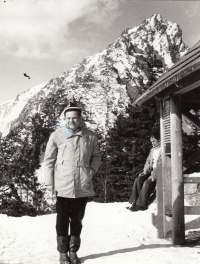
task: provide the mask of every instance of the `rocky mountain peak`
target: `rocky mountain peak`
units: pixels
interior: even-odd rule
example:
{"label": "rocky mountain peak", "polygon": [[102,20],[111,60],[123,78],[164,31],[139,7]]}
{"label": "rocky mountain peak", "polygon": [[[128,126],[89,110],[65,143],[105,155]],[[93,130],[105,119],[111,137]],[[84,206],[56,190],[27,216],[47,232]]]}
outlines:
{"label": "rocky mountain peak", "polygon": [[[89,127],[103,129],[108,128],[114,124],[115,116],[113,113],[124,113],[126,105],[133,101],[150,86],[153,82],[157,80],[161,74],[169,68],[183,55],[187,52],[188,48],[182,41],[182,32],[177,24],[163,19],[161,15],[155,14],[150,18],[145,20],[142,24],[131,29],[125,29],[118,38],[104,50],[86,58],[81,62],[59,76],[51,80],[45,85],[38,86],[33,92],[26,92],[26,99],[19,99],[24,97],[22,96],[17,98],[13,105],[20,110],[17,117],[15,112],[12,118],[8,118],[13,109],[9,110],[8,114],[3,117],[0,121],[7,130],[3,131],[4,136],[8,134],[11,128],[17,127],[21,122],[25,122],[36,113],[41,115],[48,102],[52,98],[58,98],[56,107],[60,108],[67,103],[67,99],[73,95],[80,103],[84,110],[85,121]],[[55,109],[55,104],[48,107],[49,111]]]}

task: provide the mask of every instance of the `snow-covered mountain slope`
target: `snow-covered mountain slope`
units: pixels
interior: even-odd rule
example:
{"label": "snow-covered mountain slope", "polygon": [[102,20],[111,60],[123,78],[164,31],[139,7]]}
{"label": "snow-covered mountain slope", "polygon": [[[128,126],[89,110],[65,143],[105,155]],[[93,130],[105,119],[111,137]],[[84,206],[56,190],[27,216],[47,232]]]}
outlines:
{"label": "snow-covered mountain slope", "polygon": [[28,101],[40,91],[45,85],[46,84],[40,84],[42,85],[35,86],[20,94],[19,94],[15,100],[8,101],[0,106],[0,130],[3,134],[3,136],[7,135],[12,127],[12,123],[18,118],[21,112],[26,105]]}
{"label": "snow-covered mountain slope", "polygon": [[9,100],[0,105],[0,119],[4,118],[5,114],[12,104],[13,102],[13,100]]}
{"label": "snow-covered mountain slope", "polygon": [[84,117],[87,125],[92,128],[97,128],[102,131],[114,125],[116,116],[112,113],[124,113],[126,105],[133,101],[155,81],[165,70],[173,65],[181,56],[185,54],[188,48],[182,41],[182,34],[181,30],[177,24],[165,20],[158,13],[150,18],[145,20],[142,24],[131,29],[127,29],[106,49],[98,53],[86,58],[80,63],[74,66],[71,70],[64,72],[56,78],[51,80],[45,85],[34,87],[18,96],[14,103],[0,120],[1,131],[5,137],[11,129],[13,129],[22,123],[30,125],[30,120],[37,112],[48,124],[48,118],[47,111],[60,115],[63,108],[72,97],[76,99],[84,109]]}
{"label": "snow-covered mountain slope", "polygon": [[[194,246],[195,236],[199,236],[200,225],[199,216],[185,215],[186,237],[190,236],[193,242],[186,247],[173,246],[169,240],[161,239],[157,239],[157,230],[152,224],[152,213],[155,213],[156,205],[154,202],[147,211],[130,212],[124,208],[129,203],[98,203],[90,202],[87,204],[85,216],[83,220],[83,228],[81,236],[81,246],[78,255],[82,263],[87,264],[131,264],[135,263],[140,264],[176,264],[199,264],[199,245]],[[5,215],[0,215],[0,238],[0,247],[1,251],[0,258],[0,263],[4,264],[8,263],[15,264],[59,264],[59,254],[56,248],[56,233],[55,229],[56,217],[55,213],[48,215],[33,217],[23,216],[25,217],[9,217]]]}

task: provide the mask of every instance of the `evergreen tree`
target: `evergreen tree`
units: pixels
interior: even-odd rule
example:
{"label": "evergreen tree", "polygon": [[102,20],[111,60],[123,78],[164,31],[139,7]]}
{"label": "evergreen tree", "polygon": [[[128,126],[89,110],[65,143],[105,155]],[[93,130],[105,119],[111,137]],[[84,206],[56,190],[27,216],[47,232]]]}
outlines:
{"label": "evergreen tree", "polygon": [[[68,103],[63,95],[64,90],[60,90],[58,93],[53,95],[46,100],[43,106],[40,114],[37,113],[32,117],[27,116],[17,127],[12,129],[10,133],[5,138],[1,138],[1,144],[0,155],[1,159],[0,184],[0,209],[1,213],[6,213],[10,215],[23,215],[27,214],[34,215],[47,212],[55,208],[49,208],[49,207],[43,197],[43,192],[36,176],[35,175],[35,170],[39,168],[41,163],[40,156],[45,150],[48,139],[51,133],[56,129],[56,125],[59,117],[64,108]],[[21,116],[25,116],[24,112]],[[19,123],[21,117],[19,117]]]}
{"label": "evergreen tree", "polygon": [[119,115],[116,120],[114,127],[110,129],[103,143],[101,140],[101,145],[104,144],[102,162],[99,172],[95,176],[94,183],[98,195],[95,200],[103,202],[124,201],[128,200],[134,180],[142,170],[151,147],[150,140],[151,132],[159,130],[159,118],[157,106],[152,104],[151,108],[134,107],[130,104],[127,108],[127,116]]}

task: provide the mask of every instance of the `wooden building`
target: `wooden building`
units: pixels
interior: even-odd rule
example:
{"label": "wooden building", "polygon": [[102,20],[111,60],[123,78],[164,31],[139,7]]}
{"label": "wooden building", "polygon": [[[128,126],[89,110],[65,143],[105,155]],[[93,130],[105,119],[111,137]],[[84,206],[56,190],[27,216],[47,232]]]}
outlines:
{"label": "wooden building", "polygon": [[195,162],[200,159],[200,150],[186,161],[183,161],[182,118],[183,115],[200,130],[200,122],[198,115],[200,108],[200,41],[190,49],[168,72],[164,74],[144,93],[138,98],[134,104],[148,106],[155,100],[159,101],[160,107],[160,124],[161,140],[162,164],[157,173],[161,175],[157,181],[158,195],[158,222],[157,224],[159,237],[166,237],[169,231],[172,230],[172,238],[173,244],[180,245],[184,243],[185,239],[185,231],[184,214],[200,214],[200,207],[188,206],[184,206],[184,183],[192,182],[195,183],[200,182],[200,177],[191,177],[191,175],[184,175],[184,171],[188,168]]}

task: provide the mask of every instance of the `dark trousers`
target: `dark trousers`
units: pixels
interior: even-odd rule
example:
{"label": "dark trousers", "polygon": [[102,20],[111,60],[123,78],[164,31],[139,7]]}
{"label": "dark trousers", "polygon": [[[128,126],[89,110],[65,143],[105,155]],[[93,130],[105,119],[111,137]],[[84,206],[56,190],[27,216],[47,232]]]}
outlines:
{"label": "dark trousers", "polygon": [[149,178],[151,174],[149,173],[146,174],[135,179],[135,182],[134,182],[131,194],[129,201],[132,205],[133,201],[138,206],[142,207],[147,208],[150,197],[150,195],[154,192],[156,185],[156,180],[152,181],[152,179],[147,179]]}
{"label": "dark trousers", "polygon": [[[57,215],[56,228],[57,236],[61,236],[66,237],[69,235],[73,236],[80,237],[81,232],[82,228],[82,220],[84,216],[85,212],[85,208],[88,200],[88,197],[75,198],[71,198],[57,197],[56,208]],[[69,232],[69,225],[70,227],[70,235]]]}

